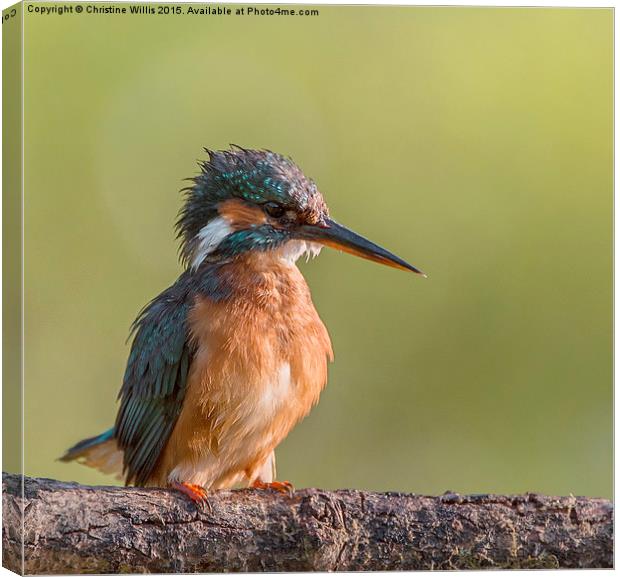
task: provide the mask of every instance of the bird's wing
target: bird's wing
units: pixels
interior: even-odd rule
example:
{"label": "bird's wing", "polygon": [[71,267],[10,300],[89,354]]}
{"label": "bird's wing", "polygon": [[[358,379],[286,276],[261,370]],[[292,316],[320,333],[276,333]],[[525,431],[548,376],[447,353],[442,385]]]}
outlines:
{"label": "bird's wing", "polygon": [[190,305],[184,295],[175,295],[174,285],[151,302],[140,314],[131,329],[135,334],[129,357],[122,387],[119,395],[121,402],[115,425],[115,436],[119,446],[124,452],[124,469],[127,484],[145,485],[152,473],[179,416],[184,399],[188,372],[192,355],[188,334],[187,319]]}

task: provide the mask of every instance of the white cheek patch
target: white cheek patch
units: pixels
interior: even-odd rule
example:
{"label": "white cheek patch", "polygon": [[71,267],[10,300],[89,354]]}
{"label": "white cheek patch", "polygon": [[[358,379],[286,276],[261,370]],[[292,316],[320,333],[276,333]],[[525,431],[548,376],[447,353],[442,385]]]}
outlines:
{"label": "white cheek patch", "polygon": [[220,216],[214,219],[201,229],[197,235],[198,243],[193,255],[192,264],[192,268],[196,269],[209,254],[216,250],[220,243],[230,234],[234,232],[229,223],[226,219]]}

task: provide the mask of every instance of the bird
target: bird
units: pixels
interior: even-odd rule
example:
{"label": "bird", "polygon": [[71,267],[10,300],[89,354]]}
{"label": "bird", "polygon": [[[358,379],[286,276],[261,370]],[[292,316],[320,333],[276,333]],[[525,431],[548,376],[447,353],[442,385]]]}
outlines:
{"label": "bird", "polygon": [[328,363],[334,360],[330,337],[313,304],[308,286],[296,263],[301,256],[315,257],[325,245],[385,265],[426,276],[422,271],[332,219],[321,192],[291,158],[265,149],[254,150],[232,145],[227,150],[205,150],[208,159],[199,162],[199,173],[189,180],[176,224],[182,272],[176,281],[142,308],[130,329],[131,346],[118,398],[119,406],[114,425],[102,434],[84,439],[66,451],[60,461],[76,461],[124,480],[126,485],[164,487],[179,490],[196,503],[205,502],[210,492],[240,486],[289,493],[294,489],[289,481],[277,481],[274,451],[294,426],[309,413],[327,383]]}

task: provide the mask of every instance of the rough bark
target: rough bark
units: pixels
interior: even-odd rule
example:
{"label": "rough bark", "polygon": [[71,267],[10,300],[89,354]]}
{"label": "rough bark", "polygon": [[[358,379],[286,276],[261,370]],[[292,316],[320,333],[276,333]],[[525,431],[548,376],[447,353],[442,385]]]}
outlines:
{"label": "rough bark", "polygon": [[[613,562],[613,506],[608,500],[577,497],[553,497],[531,494],[510,496],[446,494],[438,497],[343,490],[331,492],[314,489],[299,490],[291,497],[267,491],[246,490],[218,492],[209,497],[210,507],[199,510],[182,495],[169,490],[108,487],[91,487],[45,479],[24,478],[24,497],[20,476],[3,474],[3,566],[20,573],[215,572],[233,571],[392,570],[500,568],[611,567]],[[24,517],[24,566],[21,557],[22,513]]]}

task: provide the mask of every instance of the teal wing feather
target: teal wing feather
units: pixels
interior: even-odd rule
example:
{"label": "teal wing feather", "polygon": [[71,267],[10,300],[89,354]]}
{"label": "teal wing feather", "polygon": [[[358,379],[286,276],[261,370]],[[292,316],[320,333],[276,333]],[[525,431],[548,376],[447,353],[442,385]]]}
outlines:
{"label": "teal wing feather", "polygon": [[147,484],[181,411],[185,394],[188,373],[193,353],[189,341],[187,320],[189,305],[185,294],[178,295],[174,285],[145,307],[132,326],[134,337],[120,394],[120,406],[115,425],[115,436],[119,446],[124,452],[124,470],[127,484],[132,483],[139,486]]}

